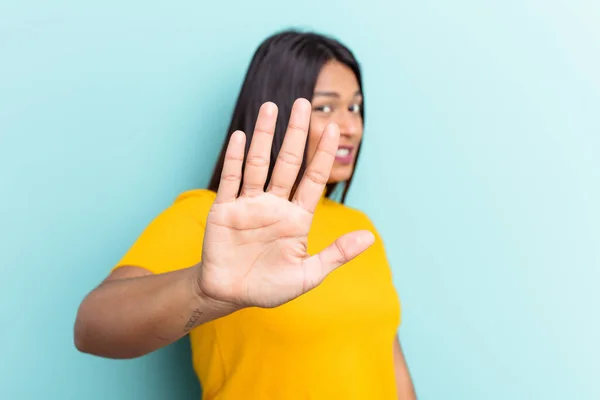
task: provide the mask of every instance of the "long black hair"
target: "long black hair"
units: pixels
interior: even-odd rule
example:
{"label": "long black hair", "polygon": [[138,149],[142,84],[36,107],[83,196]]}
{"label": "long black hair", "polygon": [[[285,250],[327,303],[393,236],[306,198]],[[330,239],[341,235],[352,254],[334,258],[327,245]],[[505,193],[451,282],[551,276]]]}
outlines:
{"label": "long black hair", "polygon": [[[226,149],[231,134],[238,129],[247,134],[245,156],[247,156],[259,109],[264,102],[271,101],[278,106],[278,117],[272,145],[270,166],[265,188],[268,186],[277,156],[281,148],[294,101],[298,98],[305,98],[311,101],[318,76],[323,66],[329,61],[335,60],[347,66],[354,72],[361,91],[363,93],[361,74],[359,64],[350,50],[338,41],[330,37],[314,33],[306,33],[293,30],[287,30],[268,37],[257,49],[250,64],[240,91],[225,140],[209,184],[208,189],[217,192],[223,167]],[[343,204],[354,175],[354,171],[349,180],[345,182],[341,198]],[[331,197],[338,183],[327,184],[326,196]],[[306,168],[306,148],[305,155],[298,177],[301,178]],[[360,112],[364,125],[364,100]],[[360,149],[359,145],[356,158],[357,163]]]}

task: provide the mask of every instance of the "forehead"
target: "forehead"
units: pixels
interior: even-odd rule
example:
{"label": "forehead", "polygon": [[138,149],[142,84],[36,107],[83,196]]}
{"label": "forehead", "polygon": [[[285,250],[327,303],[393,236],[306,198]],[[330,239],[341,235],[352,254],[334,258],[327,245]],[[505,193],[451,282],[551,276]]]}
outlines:
{"label": "forehead", "polygon": [[358,82],[354,73],[348,66],[336,61],[330,61],[324,65],[320,72],[316,82],[315,91],[334,91],[343,94],[349,93],[353,95],[355,93],[360,89]]}

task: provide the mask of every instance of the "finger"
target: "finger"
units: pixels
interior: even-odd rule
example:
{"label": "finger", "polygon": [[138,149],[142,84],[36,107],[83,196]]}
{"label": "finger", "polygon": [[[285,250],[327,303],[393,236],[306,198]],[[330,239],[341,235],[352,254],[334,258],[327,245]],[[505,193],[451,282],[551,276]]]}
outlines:
{"label": "finger", "polygon": [[244,156],[245,143],[246,139],[244,132],[240,131],[236,131],[231,135],[226,152],[219,185],[215,202],[222,203],[232,201],[236,199],[238,194],[242,175],[242,168]]}
{"label": "finger", "polygon": [[293,201],[309,212],[313,212],[321,197],[330,175],[338,145],[339,139],[339,127],[335,124],[329,124],[325,129],[321,138],[315,154],[306,170],[298,187],[294,195]]}
{"label": "finger", "polygon": [[288,199],[293,186],[294,185],[303,160],[305,146],[309,128],[311,111],[311,105],[309,101],[305,99],[297,99],[293,105],[289,122],[281,149],[280,149],[270,182],[268,190],[272,193],[283,198]]}
{"label": "finger", "polygon": [[307,291],[315,287],[325,279],[327,275],[337,268],[353,259],[369,248],[375,242],[375,236],[369,231],[363,230],[349,233],[342,236],[328,247],[319,253],[310,257],[303,261],[304,275],[306,280],[304,283]]}
{"label": "finger", "polygon": [[242,195],[255,195],[263,192],[269,168],[271,147],[277,118],[277,108],[274,103],[268,102],[262,105],[259,111],[248,154],[246,160],[242,190]]}

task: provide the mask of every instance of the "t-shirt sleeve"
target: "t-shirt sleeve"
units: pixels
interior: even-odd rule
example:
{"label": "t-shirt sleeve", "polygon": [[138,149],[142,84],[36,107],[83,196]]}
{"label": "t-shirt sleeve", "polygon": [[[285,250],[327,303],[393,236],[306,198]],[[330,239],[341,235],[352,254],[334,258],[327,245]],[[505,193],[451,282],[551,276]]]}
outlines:
{"label": "t-shirt sleeve", "polygon": [[200,262],[206,219],[216,195],[212,192],[207,190],[194,190],[180,195],[173,203],[150,222],[113,269],[123,266],[135,266],[144,268],[155,274],[170,272],[186,268],[194,265]]}

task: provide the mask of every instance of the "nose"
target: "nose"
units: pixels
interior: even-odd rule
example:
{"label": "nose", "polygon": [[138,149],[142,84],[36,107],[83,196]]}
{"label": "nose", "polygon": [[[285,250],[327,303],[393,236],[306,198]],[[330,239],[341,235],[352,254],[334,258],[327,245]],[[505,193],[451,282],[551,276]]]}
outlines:
{"label": "nose", "polygon": [[362,119],[360,114],[349,111],[346,110],[339,115],[336,122],[339,127],[340,131],[340,135],[345,136],[351,137],[359,135],[362,131]]}

